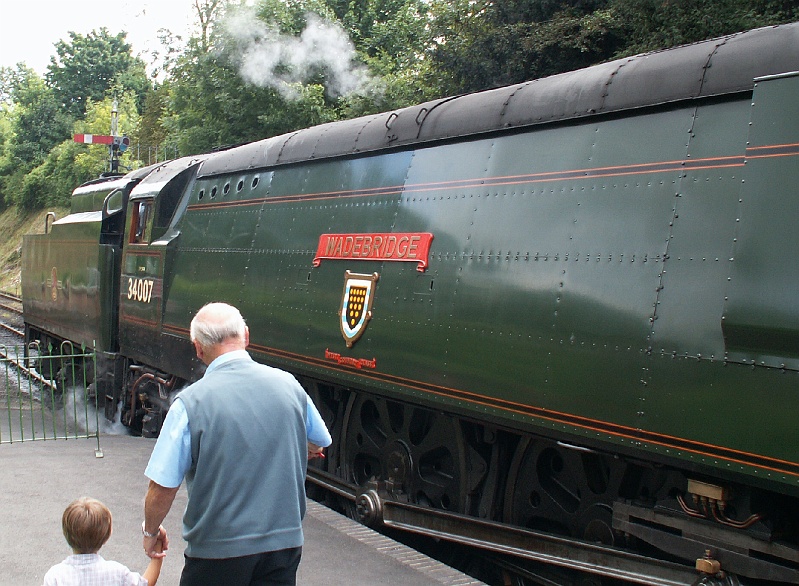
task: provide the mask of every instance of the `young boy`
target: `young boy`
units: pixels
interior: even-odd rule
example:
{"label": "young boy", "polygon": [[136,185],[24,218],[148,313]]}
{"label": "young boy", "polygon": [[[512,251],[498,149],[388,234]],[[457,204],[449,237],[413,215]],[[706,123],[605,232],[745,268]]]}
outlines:
{"label": "young boy", "polygon": [[[112,530],[112,516],[110,510],[100,501],[87,497],[82,497],[69,504],[62,515],[62,529],[67,542],[74,554],[49,569],[44,578],[44,586],[80,586],[88,584],[95,584],[127,586],[155,586],[161,570],[163,558],[152,558],[143,575],[133,572],[118,562],[105,560],[97,553],[110,537]],[[160,538],[156,549],[160,552],[162,545]]]}

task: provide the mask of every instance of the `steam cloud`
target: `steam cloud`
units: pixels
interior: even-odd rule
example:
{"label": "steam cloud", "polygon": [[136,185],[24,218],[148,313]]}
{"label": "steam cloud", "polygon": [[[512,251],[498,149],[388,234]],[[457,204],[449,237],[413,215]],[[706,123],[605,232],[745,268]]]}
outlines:
{"label": "steam cloud", "polygon": [[308,81],[315,74],[323,71],[327,93],[334,97],[355,93],[364,93],[371,84],[371,80],[365,68],[355,62],[356,53],[353,45],[345,32],[338,24],[325,21],[315,14],[307,14],[307,26],[299,38],[281,34],[273,27],[258,19],[253,9],[242,9],[229,15],[223,24],[226,34],[239,49],[240,74],[244,80],[260,87],[273,87],[287,99],[297,98],[296,85]]}

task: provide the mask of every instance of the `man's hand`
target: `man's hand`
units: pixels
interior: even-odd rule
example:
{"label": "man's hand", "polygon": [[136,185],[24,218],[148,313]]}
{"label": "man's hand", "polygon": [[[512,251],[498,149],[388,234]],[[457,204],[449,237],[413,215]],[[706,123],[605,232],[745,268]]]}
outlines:
{"label": "man's hand", "polygon": [[308,460],[316,458],[324,458],[325,456],[323,452],[323,448],[311,442],[307,442],[308,456]]}
{"label": "man's hand", "polygon": [[162,558],[166,556],[166,551],[168,548],[168,538],[166,530],[161,526],[159,526],[159,531],[155,536],[151,537],[143,536],[143,545],[145,553],[147,556],[153,559]]}

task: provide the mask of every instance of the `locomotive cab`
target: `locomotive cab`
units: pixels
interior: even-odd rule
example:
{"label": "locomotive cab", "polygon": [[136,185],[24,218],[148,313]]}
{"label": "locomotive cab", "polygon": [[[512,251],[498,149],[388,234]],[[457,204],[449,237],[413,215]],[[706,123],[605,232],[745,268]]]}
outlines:
{"label": "locomotive cab", "polygon": [[[167,367],[168,362],[173,362],[173,349],[165,349],[162,335],[164,300],[168,297],[170,266],[174,261],[175,245],[181,233],[174,227],[186,204],[187,194],[202,159],[188,158],[169,162],[156,169],[132,190],[125,220],[119,279],[119,332],[120,352],[126,359],[123,399],[122,422],[146,436],[156,436],[170,402],[170,393],[179,377]],[[192,356],[189,352],[181,362],[190,362]]]}

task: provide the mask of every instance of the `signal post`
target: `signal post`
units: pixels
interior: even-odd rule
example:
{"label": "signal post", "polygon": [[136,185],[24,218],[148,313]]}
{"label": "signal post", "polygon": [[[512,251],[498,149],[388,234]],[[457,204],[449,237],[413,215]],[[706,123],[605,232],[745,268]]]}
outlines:
{"label": "signal post", "polygon": [[130,140],[128,136],[117,136],[117,121],[118,113],[116,100],[114,100],[112,108],[111,131],[111,135],[77,134],[73,135],[73,141],[77,143],[90,144],[103,144],[108,145],[109,151],[109,171],[113,174],[119,173],[119,157],[130,147]]}

